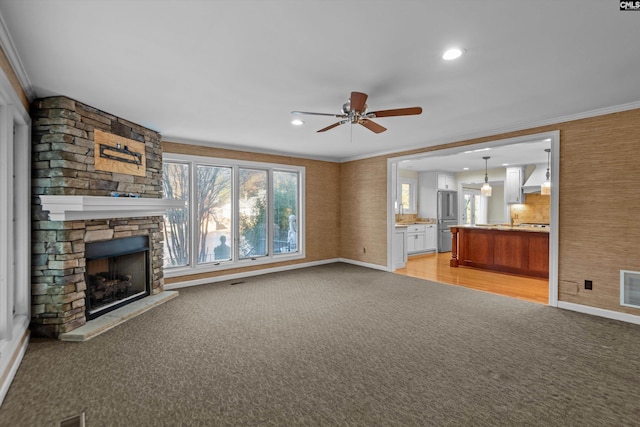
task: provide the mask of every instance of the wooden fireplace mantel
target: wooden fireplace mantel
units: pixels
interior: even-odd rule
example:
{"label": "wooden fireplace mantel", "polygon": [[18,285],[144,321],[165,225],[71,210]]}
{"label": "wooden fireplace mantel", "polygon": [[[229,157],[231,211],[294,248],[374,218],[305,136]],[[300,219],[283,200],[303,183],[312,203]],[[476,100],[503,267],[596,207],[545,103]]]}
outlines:
{"label": "wooden fireplace mantel", "polygon": [[152,198],[111,197],[105,196],[76,196],[54,195],[40,195],[43,210],[49,211],[49,220],[55,221],[88,220],[156,216],[163,216],[168,209],[185,207],[185,202],[181,200],[172,200]]}

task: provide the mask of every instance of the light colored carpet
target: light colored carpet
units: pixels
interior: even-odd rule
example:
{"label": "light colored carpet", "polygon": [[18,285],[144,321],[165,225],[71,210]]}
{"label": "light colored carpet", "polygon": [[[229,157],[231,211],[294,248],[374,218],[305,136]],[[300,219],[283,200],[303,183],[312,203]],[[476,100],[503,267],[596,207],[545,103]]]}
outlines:
{"label": "light colored carpet", "polygon": [[339,263],[245,279],[241,284],[218,283],[179,290],[181,296],[85,343],[66,343],[50,340],[32,340],[0,411],[0,426],[53,426],[66,417],[85,411],[88,426],[331,425],[456,425],[627,426],[640,425],[640,327],[499,296]]}

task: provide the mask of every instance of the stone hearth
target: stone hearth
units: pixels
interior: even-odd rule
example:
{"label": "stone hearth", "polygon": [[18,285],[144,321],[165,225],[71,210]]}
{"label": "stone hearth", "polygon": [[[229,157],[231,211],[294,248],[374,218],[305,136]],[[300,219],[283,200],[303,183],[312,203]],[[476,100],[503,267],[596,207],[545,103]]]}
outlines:
{"label": "stone hearth", "polygon": [[[65,97],[52,97],[34,101],[32,105],[33,129],[32,164],[32,310],[31,331],[36,335],[56,338],[86,324],[86,274],[85,247],[86,243],[135,236],[148,236],[150,252],[150,295],[156,295],[163,291],[162,253],[163,249],[163,216],[157,216],[157,210],[139,210],[107,218],[93,219],[96,217],[78,215],[74,216],[49,218],[49,211],[44,209],[40,196],[103,196],[112,207],[122,198],[107,198],[114,192],[129,194],[133,193],[145,201],[162,198],[162,152],[159,133]],[[94,159],[95,150],[94,129],[143,143],[146,157],[146,170],[140,175],[97,170]],[[135,212],[151,212],[148,217]],[[122,204],[130,206],[132,198]]]}

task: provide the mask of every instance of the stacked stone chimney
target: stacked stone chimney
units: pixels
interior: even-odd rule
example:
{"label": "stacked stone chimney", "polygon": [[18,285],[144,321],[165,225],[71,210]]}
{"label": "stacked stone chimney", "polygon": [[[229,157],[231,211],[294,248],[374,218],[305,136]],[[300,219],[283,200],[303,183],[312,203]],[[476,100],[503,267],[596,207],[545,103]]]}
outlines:
{"label": "stacked stone chimney", "polygon": [[[151,294],[158,294],[163,288],[162,254],[163,248],[162,217],[121,218],[94,220],[50,221],[47,212],[42,209],[39,195],[65,195],[110,196],[111,192],[131,193],[148,198],[162,198],[162,155],[160,135],[156,132],[66,97],[59,96],[36,100],[32,105],[33,130],[32,147],[32,308],[31,330],[34,335],[58,338],[62,333],[68,332],[86,323],[85,306],[86,293],[84,243],[125,237],[144,235],[149,237],[151,266]],[[96,170],[94,158],[95,149],[94,134],[95,129],[145,143],[146,173],[142,176]]]}

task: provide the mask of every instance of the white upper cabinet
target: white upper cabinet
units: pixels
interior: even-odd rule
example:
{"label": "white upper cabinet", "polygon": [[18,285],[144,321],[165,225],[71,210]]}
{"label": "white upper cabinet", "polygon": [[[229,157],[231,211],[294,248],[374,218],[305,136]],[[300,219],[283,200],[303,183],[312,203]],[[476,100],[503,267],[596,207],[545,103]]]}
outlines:
{"label": "white upper cabinet", "polygon": [[456,191],[456,180],[454,175],[450,174],[438,173],[437,178],[438,190],[451,190]]}

